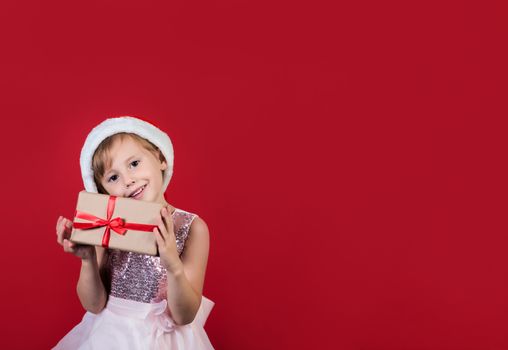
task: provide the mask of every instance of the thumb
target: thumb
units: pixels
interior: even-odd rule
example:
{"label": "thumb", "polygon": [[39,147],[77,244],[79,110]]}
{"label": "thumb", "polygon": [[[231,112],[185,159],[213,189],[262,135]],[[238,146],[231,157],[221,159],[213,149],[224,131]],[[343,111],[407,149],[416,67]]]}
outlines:
{"label": "thumb", "polygon": [[66,220],[64,224],[64,237],[68,239],[72,234],[72,222]]}
{"label": "thumb", "polygon": [[164,242],[162,236],[161,238],[160,231],[159,232],[158,228],[154,228],[153,232],[155,236],[157,244],[160,248],[162,246]]}

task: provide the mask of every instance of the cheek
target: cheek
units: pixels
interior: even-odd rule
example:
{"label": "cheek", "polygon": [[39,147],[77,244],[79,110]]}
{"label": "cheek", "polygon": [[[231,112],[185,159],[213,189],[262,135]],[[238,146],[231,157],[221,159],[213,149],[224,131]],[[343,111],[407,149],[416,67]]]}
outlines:
{"label": "cheek", "polygon": [[108,192],[109,195],[117,195],[118,193],[118,184],[105,184],[107,185],[103,185],[104,189]]}

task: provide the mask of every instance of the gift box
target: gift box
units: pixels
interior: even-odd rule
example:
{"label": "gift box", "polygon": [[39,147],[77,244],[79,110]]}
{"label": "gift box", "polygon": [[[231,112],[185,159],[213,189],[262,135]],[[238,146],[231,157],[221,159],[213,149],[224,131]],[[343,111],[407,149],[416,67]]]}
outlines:
{"label": "gift box", "polygon": [[153,228],[157,227],[158,220],[163,205],[159,203],[143,201],[130,198],[81,191],[78,196],[78,200],[74,217],[70,241],[75,243],[92,245],[150,255],[158,256],[157,244]]}

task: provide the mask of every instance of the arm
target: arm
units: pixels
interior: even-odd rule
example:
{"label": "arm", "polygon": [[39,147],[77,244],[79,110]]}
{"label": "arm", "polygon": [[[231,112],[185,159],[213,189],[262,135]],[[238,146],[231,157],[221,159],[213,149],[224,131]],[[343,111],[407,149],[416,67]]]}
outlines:
{"label": "arm", "polygon": [[100,247],[95,247],[95,253],[89,258],[83,258],[81,268],[79,279],[77,285],[77,293],[81,303],[86,310],[96,314],[100,312],[105,307],[107,300],[107,296],[106,289],[102,280],[104,276],[103,266],[107,257],[107,249]]}
{"label": "arm", "polygon": [[177,324],[182,325],[191,323],[194,319],[200,306],[202,297],[202,293],[209,251],[209,233],[207,225],[200,217],[196,217],[191,224],[189,235],[187,239],[184,252],[181,257],[182,263],[180,267],[171,272],[167,271],[167,300],[171,315]]}
{"label": "arm", "polygon": [[100,312],[104,306],[107,300],[107,294],[104,288],[103,280],[109,288],[110,278],[102,268],[107,258],[108,251],[101,247],[97,247],[73,243],[69,240],[72,230],[72,221],[59,215],[56,227],[57,242],[62,245],[65,252],[70,253],[82,259],[82,264],[80,274],[77,286],[77,293],[81,303],[86,310],[95,313]]}

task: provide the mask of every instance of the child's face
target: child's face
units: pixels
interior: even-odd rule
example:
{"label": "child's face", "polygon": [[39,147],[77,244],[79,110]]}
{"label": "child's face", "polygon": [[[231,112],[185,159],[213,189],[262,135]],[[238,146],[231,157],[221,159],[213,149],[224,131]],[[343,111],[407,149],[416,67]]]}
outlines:
{"label": "child's face", "polygon": [[162,188],[163,180],[161,170],[165,170],[167,166],[166,162],[162,162],[152,153],[146,149],[129,137],[122,140],[117,139],[110,150],[111,164],[111,168],[106,169],[105,173],[101,181],[102,187],[111,195],[122,197],[129,197],[139,189],[143,188],[141,193],[132,198],[147,201],[164,203]]}

